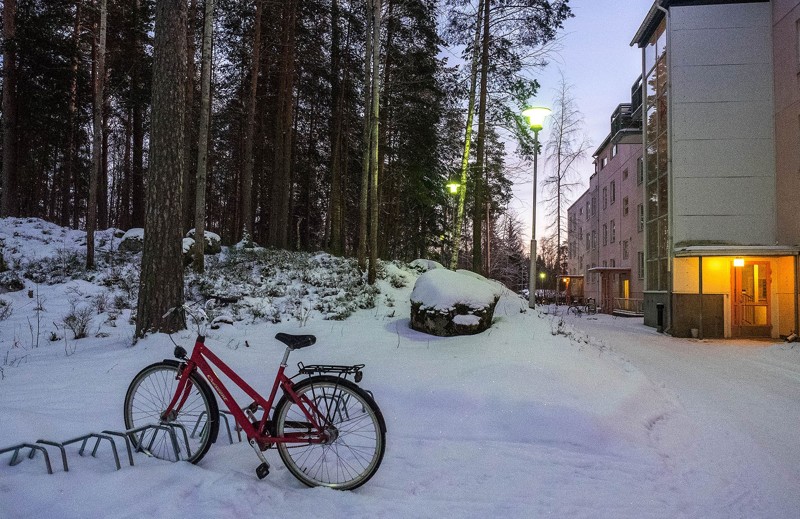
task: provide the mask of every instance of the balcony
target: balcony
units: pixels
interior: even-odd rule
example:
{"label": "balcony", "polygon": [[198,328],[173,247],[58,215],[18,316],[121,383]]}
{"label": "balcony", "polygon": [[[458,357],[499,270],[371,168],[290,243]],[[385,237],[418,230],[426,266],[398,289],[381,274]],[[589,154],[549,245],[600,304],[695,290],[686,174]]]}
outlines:
{"label": "balcony", "polygon": [[634,117],[635,108],[630,104],[619,104],[611,116],[611,137],[615,139],[619,132],[625,131],[640,132],[642,128],[641,118],[637,117]]}

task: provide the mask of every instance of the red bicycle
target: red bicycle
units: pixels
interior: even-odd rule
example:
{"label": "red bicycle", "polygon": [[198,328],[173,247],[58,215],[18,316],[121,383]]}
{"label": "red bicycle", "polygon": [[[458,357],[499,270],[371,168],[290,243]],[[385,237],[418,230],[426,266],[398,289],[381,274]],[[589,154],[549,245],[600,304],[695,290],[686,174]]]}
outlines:
{"label": "red bicycle", "polygon": [[[174,354],[178,360],[166,359],[145,368],[135,376],[126,394],[124,406],[124,418],[127,429],[144,431],[139,437],[131,436],[136,448],[160,459],[184,459],[193,463],[199,462],[217,438],[220,413],[212,389],[219,395],[261,461],[256,471],[259,478],[265,477],[270,469],[263,452],[275,445],[284,464],[295,477],[308,486],[324,486],[344,490],[354,489],[367,482],[379,468],[385,451],[386,426],[381,412],[371,395],[356,384],[361,381],[363,364],[350,366],[298,364],[299,373],[290,379],[285,373],[290,352],[316,343],[316,336],[279,333],[274,337],[287,346],[268,398],[264,398],[205,346],[205,336],[198,335],[191,355],[177,345]],[[254,401],[241,408],[212,368],[212,363]],[[273,409],[273,403],[280,388],[282,395]],[[177,439],[183,440],[184,453]]]}

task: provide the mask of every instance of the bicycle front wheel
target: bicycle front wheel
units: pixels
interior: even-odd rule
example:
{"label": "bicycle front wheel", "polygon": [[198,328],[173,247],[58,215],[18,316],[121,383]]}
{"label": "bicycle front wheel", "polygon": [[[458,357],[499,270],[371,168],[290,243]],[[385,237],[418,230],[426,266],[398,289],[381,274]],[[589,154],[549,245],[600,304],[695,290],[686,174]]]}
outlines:
{"label": "bicycle front wheel", "polygon": [[[322,443],[278,443],[277,447],[284,464],[295,477],[308,486],[324,486],[341,490],[350,490],[365,484],[378,470],[385,451],[385,422],[377,405],[369,394],[350,381],[336,377],[316,375],[294,385],[294,390],[302,402],[310,402],[317,409],[310,412],[325,419],[326,441]],[[283,437],[290,434],[309,434],[314,433],[302,408],[284,395],[276,407],[274,418],[276,437]]]}
{"label": "bicycle front wheel", "polygon": [[196,372],[190,375],[188,394],[182,407],[171,416],[162,420],[162,415],[171,401],[178,385],[181,365],[176,361],[167,360],[146,367],[136,375],[130,385],[125,398],[124,409],[124,419],[127,430],[151,426],[131,435],[136,448],[157,458],[173,461],[183,459],[193,463],[199,462],[216,439],[219,424],[218,407],[213,394],[205,381]]}

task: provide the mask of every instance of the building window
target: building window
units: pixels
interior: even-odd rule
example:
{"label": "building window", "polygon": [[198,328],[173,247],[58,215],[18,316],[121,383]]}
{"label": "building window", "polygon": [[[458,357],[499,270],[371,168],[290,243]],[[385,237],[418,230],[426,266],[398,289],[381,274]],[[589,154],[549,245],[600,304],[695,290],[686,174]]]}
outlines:
{"label": "building window", "polygon": [[610,186],[610,204],[614,205],[616,197],[615,181],[611,181]]}
{"label": "building window", "polygon": [[628,197],[624,197],[622,202],[622,206],[623,216],[627,216],[629,211],[629,201]]}
{"label": "building window", "polygon": [[597,249],[597,231],[592,230],[592,241],[591,239],[592,250]]}
{"label": "building window", "polygon": [[608,203],[608,196],[607,189],[605,186],[602,191],[603,207],[604,211],[607,207]]}
{"label": "building window", "polygon": [[592,216],[596,215],[597,200],[596,197],[593,196],[591,200],[591,212]]}
{"label": "building window", "polygon": [[607,263],[608,262],[604,260],[602,263],[602,265],[604,268],[608,267]]}
{"label": "building window", "polygon": [[643,181],[644,175],[644,168],[643,157],[639,157],[637,160],[637,185],[641,185]]}
{"label": "building window", "polygon": [[608,162],[608,158],[605,156],[601,159],[600,168],[601,170],[605,168]]}
{"label": "building window", "polygon": [[644,274],[644,253],[645,252],[642,251],[638,252],[638,278],[640,279],[644,279],[645,275]]}
{"label": "building window", "polygon": [[615,143],[612,147],[611,152],[611,156],[612,158],[616,156],[618,151],[618,147]]}
{"label": "building window", "polygon": [[610,223],[610,243],[615,243],[616,233],[616,231],[615,220],[611,220]]}
{"label": "building window", "polygon": [[616,259],[610,259],[609,262],[609,266],[613,268],[616,267],[615,260]]}
{"label": "building window", "polygon": [[626,261],[629,257],[629,241],[627,240],[623,240],[622,245],[622,259]]}
{"label": "building window", "polygon": [[589,233],[587,233],[586,236],[586,249],[587,251],[591,249],[591,237]]}
{"label": "building window", "polygon": [[606,224],[603,224],[602,231],[602,245],[605,246],[608,244],[608,228]]}
{"label": "building window", "polygon": [[590,212],[590,202],[588,199],[586,202],[586,220],[590,219],[589,218]]}
{"label": "building window", "polygon": [[629,176],[628,169],[624,169],[623,172],[622,176],[623,180],[626,180],[628,177]]}
{"label": "building window", "polygon": [[638,204],[637,208],[638,220],[637,228],[638,232],[643,232],[644,228],[644,208],[643,204]]}

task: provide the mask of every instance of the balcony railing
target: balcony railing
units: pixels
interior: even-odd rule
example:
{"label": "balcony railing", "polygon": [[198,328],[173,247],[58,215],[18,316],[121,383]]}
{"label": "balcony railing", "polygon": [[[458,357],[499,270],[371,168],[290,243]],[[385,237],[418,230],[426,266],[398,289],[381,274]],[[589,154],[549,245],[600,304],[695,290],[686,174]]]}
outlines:
{"label": "balcony railing", "polygon": [[643,299],[633,298],[614,298],[614,308],[613,312],[615,313],[638,316],[643,315]]}

